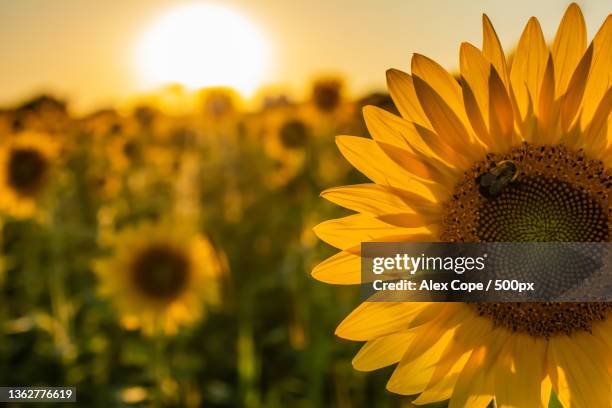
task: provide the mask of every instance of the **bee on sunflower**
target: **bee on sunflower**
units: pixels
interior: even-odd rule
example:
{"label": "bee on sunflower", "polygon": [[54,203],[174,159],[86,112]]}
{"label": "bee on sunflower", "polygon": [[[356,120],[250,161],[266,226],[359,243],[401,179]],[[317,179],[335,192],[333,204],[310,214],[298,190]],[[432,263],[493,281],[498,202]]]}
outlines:
{"label": "bee on sunflower", "polygon": [[111,299],[120,316],[120,320],[123,326],[129,329],[140,329],[146,334],[175,334],[180,326],[191,324],[201,319],[208,307],[218,304],[220,297],[220,280],[224,267],[223,259],[206,238],[187,229],[164,223],[154,224],[146,224],[132,228],[128,228],[107,239],[113,252],[111,256],[100,260],[93,265],[99,278],[101,295]]}
{"label": "bee on sunflower", "polygon": [[54,166],[54,162],[58,156],[58,146],[52,139],[45,134],[32,132],[24,132],[7,139],[0,148],[0,209],[7,214],[16,218],[27,218],[39,215],[39,205],[44,199],[52,180],[51,176]]}
{"label": "bee on sunflower", "polygon": [[[358,213],[323,223],[314,228],[320,239],[342,250],[313,269],[314,278],[333,284],[360,284],[360,242],[365,241],[529,242],[536,241],[610,241],[612,197],[612,169],[610,112],[612,105],[612,16],[608,16],[588,47],[585,23],[579,6],[571,4],[563,17],[551,47],[546,44],[537,18],[529,19],[510,65],[488,18],[483,15],[483,48],[464,43],[460,47],[460,81],[433,61],[417,53],[412,57],[411,75],[392,69],[387,72],[389,91],[402,117],[368,106],[363,113],[373,139],[339,136],[336,141],[345,158],[374,183],[333,188],[322,193],[323,197]],[[397,364],[386,388],[394,393],[417,396],[415,405],[450,400],[449,407],[486,407],[494,400],[497,407],[547,407],[553,390],[564,407],[612,407],[612,305],[605,303],[432,303],[364,302],[341,323],[335,334],[346,339],[367,342],[352,361],[355,369],[369,371]],[[486,174],[510,175],[513,181],[492,192]]]}

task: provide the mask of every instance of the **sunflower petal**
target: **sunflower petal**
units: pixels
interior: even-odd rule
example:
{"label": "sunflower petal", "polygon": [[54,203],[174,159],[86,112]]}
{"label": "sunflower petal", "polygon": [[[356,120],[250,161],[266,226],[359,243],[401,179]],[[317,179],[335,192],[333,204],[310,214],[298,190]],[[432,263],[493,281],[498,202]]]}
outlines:
{"label": "sunflower petal", "polygon": [[[471,354],[471,350],[454,359],[451,367],[447,370],[445,376],[434,382],[432,378],[424,390],[413,403],[417,405],[428,404],[450,399],[461,372],[464,368]],[[435,377],[435,372],[433,376]]]}
{"label": "sunflower petal", "polygon": [[[480,50],[468,43],[463,42],[460,48],[460,71],[462,76],[470,86],[481,112],[488,112],[489,108],[488,87],[488,80],[490,73],[490,65],[483,56]],[[489,123],[488,116],[483,116],[487,130]]]}
{"label": "sunflower petal", "polygon": [[537,142],[543,144],[554,144],[555,142],[554,138],[559,136],[556,127],[557,121],[554,120],[556,107],[554,101],[555,89],[554,68],[552,56],[549,54],[540,92],[539,105],[537,110],[538,116],[538,138]]}
{"label": "sunflower petal", "polygon": [[466,80],[462,78],[462,84],[461,86],[467,115],[473,130],[481,142],[491,150],[496,143],[495,140],[490,133],[485,122],[483,114],[478,104],[475,94]]}
{"label": "sunflower petal", "polygon": [[489,333],[486,339],[483,339],[482,345],[474,349],[458,380],[449,404],[449,408],[457,408],[466,406],[473,407],[486,407],[493,397],[493,367],[498,358],[500,351],[510,336],[506,330],[502,329],[497,329]]}
{"label": "sunflower petal", "polygon": [[373,371],[396,363],[401,360],[403,355],[410,345],[416,334],[412,331],[391,334],[369,341],[364,345],[353,359],[352,364],[355,369],[361,371]]}
{"label": "sunflower petal", "polygon": [[474,316],[473,311],[469,310],[469,306],[464,306],[463,313],[470,313],[469,318],[464,319],[461,325],[458,326],[452,341],[442,355],[431,379],[430,385],[442,381],[454,366],[457,356],[470,352],[479,346],[483,338],[486,338],[492,331],[492,322],[488,319]]}
{"label": "sunflower petal", "polygon": [[569,129],[575,118],[582,103],[584,93],[588,78],[589,72],[591,67],[593,52],[593,46],[591,45],[584,54],[570,80],[567,91],[563,96],[561,107],[561,124],[564,131]]}
{"label": "sunflower petal", "polygon": [[342,251],[328,258],[319,264],[312,270],[311,275],[316,279],[323,282],[331,284],[346,285],[361,284],[361,257],[352,253]]}
{"label": "sunflower petal", "polygon": [[555,70],[556,94],[557,98],[567,90],[573,73],[586,49],[587,41],[586,25],[580,7],[573,2],[567,9],[560,24],[551,49]]}
{"label": "sunflower petal", "polygon": [[418,302],[363,302],[345,318],[336,330],[335,334],[344,339],[360,341],[369,340],[409,329],[412,322],[422,314],[427,308],[432,307],[432,303]]}
{"label": "sunflower petal", "polygon": [[535,339],[526,335],[514,334],[508,341],[501,352],[496,364],[494,375],[496,404],[500,408],[545,408],[549,405],[542,406],[541,385],[545,376],[546,360],[546,342],[541,339]]}
{"label": "sunflower petal", "polygon": [[359,137],[349,136],[337,136],[336,142],[341,152],[348,161],[368,178],[378,184],[390,186],[412,191],[427,198],[435,198],[427,187],[420,182],[414,179],[411,174],[407,172],[388,157],[373,140]]}
{"label": "sunflower petal", "polygon": [[466,157],[462,160],[464,169],[484,153],[481,146],[473,144],[465,126],[441,96],[426,82],[417,76],[413,78],[418,97],[437,134],[443,136],[447,146],[456,152],[461,151],[466,153]]}
{"label": "sunflower petal", "polygon": [[495,68],[500,75],[500,76],[503,83],[507,88],[509,83],[507,65],[505,55],[498,37],[491,22],[486,14],[483,14],[482,18],[483,26],[483,54]]}
{"label": "sunflower petal", "polygon": [[340,249],[348,249],[357,246],[362,242],[375,241],[387,237],[391,237],[401,235],[416,235],[420,232],[427,232],[416,228],[400,228],[386,223],[366,214],[355,214],[346,217],[324,221],[313,228],[315,234],[322,240],[330,245]]}
{"label": "sunflower petal", "polygon": [[411,395],[423,392],[428,384],[433,373],[435,365],[443,351],[448,345],[452,338],[452,330],[446,330],[443,328],[438,328],[425,331],[419,330],[419,336],[415,339],[426,338],[428,347],[420,354],[414,358],[405,359],[405,355],[394,371],[387,385],[387,389],[394,393],[405,395]]}
{"label": "sunflower petal", "polygon": [[491,69],[489,80],[489,113],[490,133],[497,136],[495,139],[495,145],[491,147],[499,152],[506,151],[512,145],[515,138],[514,131],[514,115],[511,100],[503,83],[496,69]]}
{"label": "sunflower petal", "polygon": [[413,83],[412,77],[408,74],[396,69],[389,69],[386,74],[388,87],[391,96],[396,106],[403,118],[427,128],[431,128],[429,121],[419,103]]}
{"label": "sunflower petal", "polygon": [[486,359],[486,351],[484,346],[473,351],[463,369],[456,384],[448,406],[450,408],[460,408],[464,407],[477,408],[486,408],[493,398],[491,388],[483,371],[484,360]]}
{"label": "sunflower petal", "polygon": [[580,333],[571,337],[563,336],[557,336],[550,339],[549,346],[549,368],[553,386],[561,403],[568,407],[600,407],[609,406],[612,399],[610,384],[611,380],[606,361],[608,350],[597,338],[587,333]]}
{"label": "sunflower petal", "polygon": [[[459,174],[441,162],[434,158],[416,154],[396,146],[384,143],[378,143],[381,148],[391,159],[410,173],[426,181],[435,182],[436,186],[449,192],[458,180]],[[444,181],[444,183],[439,183],[439,181]]]}
{"label": "sunflower petal", "polygon": [[363,113],[369,131],[375,141],[388,143],[409,149],[416,148],[433,156],[437,155],[431,150],[411,123],[383,109],[372,106],[365,106]]}
{"label": "sunflower petal", "polygon": [[602,99],[595,113],[591,122],[584,131],[583,140],[585,151],[595,157],[599,158],[601,154],[605,149],[608,143],[606,127],[608,125],[610,113],[612,110],[612,87],[610,87]]}
{"label": "sunflower petal", "polygon": [[[469,122],[465,113],[460,86],[456,79],[447,72],[444,68],[434,61],[420,54],[414,54],[412,60],[411,66],[413,83],[418,97],[418,90],[416,89],[415,78],[417,76],[428,84],[444,101],[462,123],[465,127],[469,127]],[[419,100],[424,112],[431,122],[431,118],[427,111],[426,105],[424,106],[422,98],[419,96]]]}
{"label": "sunflower petal", "polygon": [[362,184],[355,185],[336,187],[325,190],[321,194],[322,197],[342,207],[366,214],[377,215],[396,213],[404,210],[409,211],[410,207],[400,198],[389,189],[376,184]]}
{"label": "sunflower petal", "polygon": [[533,106],[538,106],[539,94],[547,62],[548,52],[546,44],[538,20],[532,17],[527,24],[521,36],[513,63],[511,68],[510,77],[511,84],[522,120],[526,117],[529,110],[530,97],[533,102]]}
{"label": "sunflower petal", "polygon": [[401,119],[386,110],[370,105],[363,107],[363,116],[369,132],[374,140],[378,142],[383,142],[399,146],[406,148],[408,146],[405,140],[395,126],[393,126],[393,122],[398,122],[394,119]]}
{"label": "sunflower petal", "polygon": [[612,15],[608,15],[602,26],[595,36],[592,42],[593,48],[593,55],[590,72],[584,94],[582,109],[582,113],[580,121],[582,128],[586,127],[593,117],[600,102],[606,92],[612,83],[612,71],[610,68],[612,65]]}

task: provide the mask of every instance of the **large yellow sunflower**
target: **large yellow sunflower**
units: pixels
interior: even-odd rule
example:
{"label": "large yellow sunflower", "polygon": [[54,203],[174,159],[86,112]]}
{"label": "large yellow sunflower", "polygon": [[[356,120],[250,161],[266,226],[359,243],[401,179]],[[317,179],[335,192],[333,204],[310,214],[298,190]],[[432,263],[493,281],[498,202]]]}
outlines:
{"label": "large yellow sunflower", "polygon": [[110,242],[113,252],[112,256],[97,262],[94,266],[100,280],[100,292],[103,296],[111,298],[121,316],[121,323],[128,328],[140,328],[147,334],[163,333],[174,334],[180,325],[194,322],[202,317],[206,305],[218,304],[220,275],[223,269],[220,259],[211,245],[205,238],[186,229],[162,223],[162,224],[144,224],[136,228],[129,228],[117,234]]}
{"label": "large yellow sunflower", "polygon": [[43,199],[52,179],[51,175],[58,152],[58,146],[47,135],[33,132],[26,132],[10,137],[0,148],[0,207],[5,213],[18,218],[26,218],[36,215],[39,202]]}
{"label": "large yellow sunflower", "polygon": [[[373,140],[340,135],[336,141],[345,158],[375,183],[333,188],[321,194],[327,199],[358,213],[344,218],[327,221],[314,228],[321,239],[342,251],[315,267],[313,277],[332,284],[360,284],[360,243],[364,241],[610,241],[612,198],[611,111],[612,103],[612,18],[610,14],[588,47],[584,18],[578,6],[573,3],[565,13],[551,47],[547,46],[537,19],[529,19],[510,65],[488,18],[483,16],[483,49],[464,42],[460,50],[460,81],[433,61],[416,53],[412,59],[412,75],[395,70],[388,71],[388,86],[401,118],[375,107],[365,107],[364,115]],[[338,326],[337,336],[366,343],[352,362],[356,369],[367,371],[398,364],[386,388],[398,394],[417,395],[416,405],[450,399],[450,407],[485,407],[494,399],[497,407],[547,407],[552,389],[565,407],[612,407],[612,307],[605,303],[489,303],[485,304],[364,302]],[[491,192],[477,183],[478,176],[510,161],[519,168],[516,181],[500,191]]]}

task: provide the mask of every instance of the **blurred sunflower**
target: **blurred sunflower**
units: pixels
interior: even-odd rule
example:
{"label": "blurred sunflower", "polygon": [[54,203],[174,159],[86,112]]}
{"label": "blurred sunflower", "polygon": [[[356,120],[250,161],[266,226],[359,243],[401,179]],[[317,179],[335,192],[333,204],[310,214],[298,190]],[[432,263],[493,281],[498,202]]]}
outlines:
{"label": "blurred sunflower", "polygon": [[308,146],[313,143],[313,136],[311,124],[307,120],[304,114],[298,107],[292,106],[288,107],[277,107],[266,112],[261,119],[262,134],[265,152],[274,161],[274,168],[270,173],[269,183],[277,187],[284,185],[295,177],[303,167]]}
{"label": "blurred sunflower", "polygon": [[176,332],[179,326],[195,322],[203,316],[205,305],[213,305],[219,302],[219,280],[223,267],[219,257],[209,242],[202,236],[176,226],[167,224],[144,224],[136,228],[125,229],[112,238],[110,243],[114,252],[113,256],[99,261],[93,266],[100,279],[100,292],[103,296],[111,298],[121,317],[122,324],[128,329],[140,328],[147,334],[163,333],[172,334]]}
{"label": "blurred sunflower", "polygon": [[312,95],[312,99],[315,106],[322,112],[332,112],[337,108],[338,108],[342,101],[342,96],[343,84],[341,80],[337,78],[323,78],[318,80],[313,84]]}
{"label": "blurred sunflower", "polygon": [[[416,53],[412,60],[412,76],[396,70],[388,71],[389,90],[402,118],[372,106],[363,110],[372,139],[338,136],[337,143],[345,158],[375,183],[329,189],[322,196],[359,214],[325,222],[314,228],[319,237],[342,251],[314,268],[313,277],[331,284],[360,284],[360,241],[447,241],[470,242],[501,241],[609,241],[612,203],[612,169],[610,111],[612,107],[612,18],[610,14],[588,48],[585,23],[579,7],[573,3],[566,12],[549,50],[537,19],[529,19],[510,67],[489,19],[483,15],[483,49],[464,43],[460,51],[460,82],[433,61]],[[367,342],[352,362],[356,369],[368,371],[398,363],[386,388],[395,393],[418,396],[414,403],[422,404],[450,399],[450,407],[485,407],[494,399],[497,407],[547,407],[552,388],[565,407],[612,407],[612,306],[607,303],[410,303],[364,302],[341,323],[335,334],[348,339]],[[500,192],[478,181],[481,174],[501,170],[510,162],[517,166],[517,179]]]}
{"label": "blurred sunflower", "polygon": [[57,144],[43,133],[25,132],[8,139],[0,149],[0,208],[8,214],[17,218],[27,218],[35,215],[37,208],[37,203],[44,197],[51,180],[51,172],[58,154]]}

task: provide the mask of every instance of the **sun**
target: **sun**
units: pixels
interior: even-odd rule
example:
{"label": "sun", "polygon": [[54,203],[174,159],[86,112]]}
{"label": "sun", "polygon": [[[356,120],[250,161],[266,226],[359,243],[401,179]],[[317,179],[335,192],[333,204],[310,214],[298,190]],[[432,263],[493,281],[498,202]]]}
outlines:
{"label": "sun", "polygon": [[210,4],[190,4],[173,9],[160,17],[146,30],[138,40],[135,52],[135,62],[138,75],[145,87],[159,86],[176,82],[190,88],[198,88],[212,86],[226,86],[234,88],[244,95],[251,95],[260,84],[267,69],[270,57],[270,50],[267,42],[259,28],[245,17],[226,7]]}

